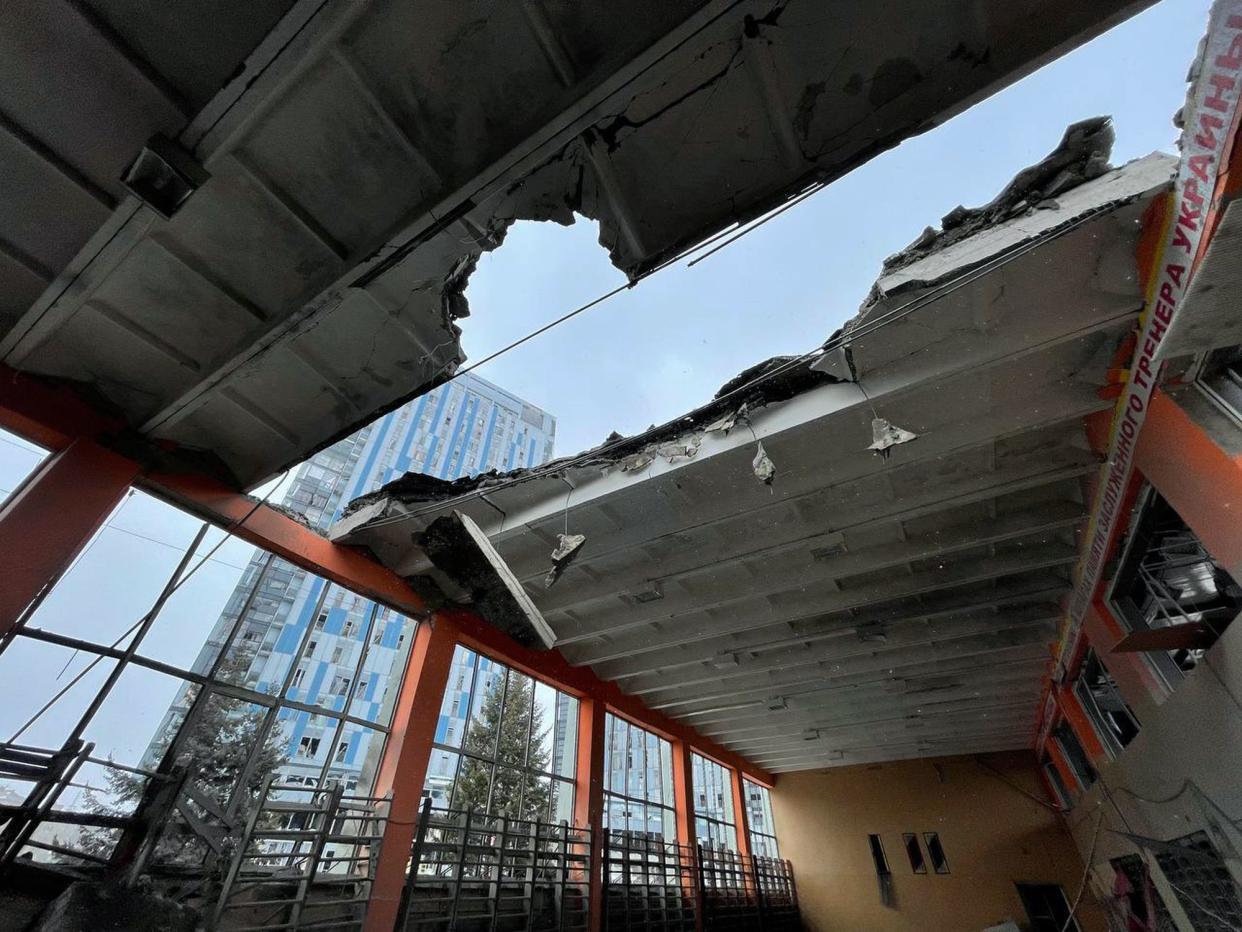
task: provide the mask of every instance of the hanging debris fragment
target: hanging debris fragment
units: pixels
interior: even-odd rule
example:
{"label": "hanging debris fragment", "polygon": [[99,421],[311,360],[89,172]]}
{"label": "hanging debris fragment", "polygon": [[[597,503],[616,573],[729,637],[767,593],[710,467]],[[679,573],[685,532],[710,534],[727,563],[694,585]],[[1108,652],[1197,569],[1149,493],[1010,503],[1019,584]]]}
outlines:
{"label": "hanging debris fragment", "polygon": [[564,570],[575,557],[584,544],[586,539],[585,535],[575,534],[558,534],[558,545],[551,554],[553,564],[545,578],[545,588],[550,588],[559,578]]}
{"label": "hanging debris fragment", "polygon": [[735,427],[738,422],[745,424],[749,423],[747,417],[748,405],[744,402],[738,409],[726,413],[702,429],[706,432],[719,432],[726,436]]}
{"label": "hanging debris fragment", "polygon": [[761,442],[757,442],[757,451],[752,464],[755,475],[766,485],[771,486],[775,476],[776,469],[774,463],[768,456]]}
{"label": "hanging debris fragment", "polygon": [[918,435],[893,425],[886,419],[877,417],[872,419],[873,442],[868,448],[883,458],[887,460],[891,446],[903,444],[917,439]]}

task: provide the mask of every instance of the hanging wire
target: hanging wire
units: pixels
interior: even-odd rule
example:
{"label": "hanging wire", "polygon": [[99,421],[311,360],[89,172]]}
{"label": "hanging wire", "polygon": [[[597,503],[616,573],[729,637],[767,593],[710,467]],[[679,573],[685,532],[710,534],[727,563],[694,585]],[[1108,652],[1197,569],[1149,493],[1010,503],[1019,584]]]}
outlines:
{"label": "hanging wire", "polygon": [[[225,528],[223,537],[195,564],[170,587],[168,594],[169,598],[197,573],[231,537],[232,533],[243,526],[268,500],[287,475],[287,470],[280,480],[242,516]],[[106,657],[102,654],[96,656],[88,665],[54,695],[21,726],[8,740],[9,745],[14,743],[66,694]],[[109,650],[114,650],[128,637],[146,622],[150,613],[148,611],[109,645]]]}

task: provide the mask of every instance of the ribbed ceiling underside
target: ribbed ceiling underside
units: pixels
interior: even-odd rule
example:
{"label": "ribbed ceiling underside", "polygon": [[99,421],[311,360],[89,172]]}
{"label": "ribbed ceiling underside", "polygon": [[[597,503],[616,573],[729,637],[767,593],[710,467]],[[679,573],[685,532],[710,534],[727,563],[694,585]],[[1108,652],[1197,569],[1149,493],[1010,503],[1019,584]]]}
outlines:
{"label": "ribbed ceiling underside", "polygon": [[[689,459],[658,452],[650,462],[579,465],[482,486],[483,495],[437,503],[381,494],[336,527],[339,538],[370,547],[386,564],[411,577],[429,569],[410,536],[452,506],[483,527],[549,622],[564,655],[772,771],[1029,746],[1044,674],[1099,462],[1086,443],[1083,418],[1110,406],[1101,390],[1114,352],[1133,327],[1141,301],[1134,257],[1141,216],[1153,193],[1167,187],[1173,160],[1154,155],[1075,189],[1051,204],[939,251],[879,281],[884,297],[866,308],[850,348],[859,383],[823,384],[754,412],[728,434],[699,425],[680,439],[699,448]],[[543,584],[557,534],[586,534],[584,549],[550,590]],[[869,450],[874,415],[918,435],[882,459]],[[775,481],[767,487],[753,471],[757,437],[776,467]],[[924,298],[926,305],[868,334],[865,325]]]}

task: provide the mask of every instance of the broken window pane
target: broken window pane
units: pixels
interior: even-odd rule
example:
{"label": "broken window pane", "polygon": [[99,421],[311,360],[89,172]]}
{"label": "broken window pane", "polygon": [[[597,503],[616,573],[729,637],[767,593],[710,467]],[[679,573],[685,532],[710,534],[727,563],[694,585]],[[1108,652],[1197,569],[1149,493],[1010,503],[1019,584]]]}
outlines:
{"label": "broken window pane", "polygon": [[1089,648],[1074,686],[1074,691],[1092,721],[1101,740],[1114,758],[1138,734],[1139,726],[1137,719],[1122,697],[1113,679],[1094,650]]}
{"label": "broken window pane", "polygon": [[1148,658],[1169,689],[1175,688],[1242,610],[1242,588],[1214,558],[1168,502],[1154,490],[1149,490],[1138,512],[1124,556],[1112,586],[1111,599],[1120,619],[1132,633],[1118,646],[1125,650],[1128,640]]}

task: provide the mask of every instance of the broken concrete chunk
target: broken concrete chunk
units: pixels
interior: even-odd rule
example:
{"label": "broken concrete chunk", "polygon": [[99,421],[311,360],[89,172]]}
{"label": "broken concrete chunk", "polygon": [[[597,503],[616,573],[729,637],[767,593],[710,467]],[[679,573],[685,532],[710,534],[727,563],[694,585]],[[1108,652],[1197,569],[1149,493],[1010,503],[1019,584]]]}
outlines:
{"label": "broken concrete chunk", "polygon": [[550,649],[556,640],[554,633],[517,578],[483,532],[467,515],[455,510],[434,520],[416,539],[439,574],[430,580],[456,601],[468,601],[484,620],[525,646]]}
{"label": "broken concrete chunk", "polygon": [[826,351],[811,363],[811,369],[828,374],[842,381],[854,382],[856,380],[850,358],[847,344],[842,343]]}
{"label": "broken concrete chunk", "polygon": [[876,452],[883,458],[887,458],[888,452],[892,446],[909,442],[917,439],[917,434],[895,426],[886,419],[877,417],[872,420],[873,443],[867,448]]}
{"label": "broken concrete chunk", "polygon": [[702,429],[706,432],[722,432],[726,437],[739,421],[743,423],[747,421],[748,404],[743,403],[739,408],[722,416]]}
{"label": "broken concrete chunk", "polygon": [[619,465],[622,472],[630,472],[644,469],[654,461],[654,454],[644,451],[623,458],[619,461]]}
{"label": "broken concrete chunk", "polygon": [[551,554],[553,564],[545,578],[545,588],[551,588],[575,557],[585,542],[585,535],[575,534],[571,535],[559,534],[557,546]]}
{"label": "broken concrete chunk", "polygon": [[701,437],[696,435],[688,441],[681,440],[664,443],[655,448],[655,454],[664,458],[670,463],[683,459],[693,458],[697,453],[701,444]]}
{"label": "broken concrete chunk", "polygon": [[766,485],[771,486],[774,479],[776,470],[773,462],[768,456],[761,442],[757,443],[757,451],[752,464],[755,475]]}
{"label": "broken concrete chunk", "polygon": [[991,202],[976,208],[957,207],[944,216],[940,231],[927,229],[912,243],[900,252],[885,259],[883,267],[886,274],[907,266],[931,253],[964,239],[994,224],[1018,215],[1037,205],[1101,175],[1108,169],[1114,134],[1111,117],[1103,116],[1080,121],[1068,127],[1058,146],[1041,161],[1020,171]]}

